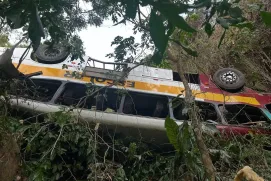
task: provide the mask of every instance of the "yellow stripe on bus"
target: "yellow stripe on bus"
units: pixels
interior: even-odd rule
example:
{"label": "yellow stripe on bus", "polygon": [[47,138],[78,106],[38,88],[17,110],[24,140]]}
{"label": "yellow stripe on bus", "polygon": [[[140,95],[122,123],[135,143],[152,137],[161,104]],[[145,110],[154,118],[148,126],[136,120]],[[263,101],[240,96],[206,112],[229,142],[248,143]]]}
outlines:
{"label": "yellow stripe on bus", "polygon": [[[230,96],[226,96],[222,94],[207,92],[202,92],[197,90],[193,90],[193,94],[194,94],[196,98],[212,101],[224,103],[224,102],[239,103],[244,103],[254,105],[260,105],[260,103],[253,97],[247,97],[234,95]],[[135,83],[133,88],[141,90],[157,92],[172,94],[179,95],[183,90],[184,92],[184,88],[180,87],[164,85],[160,85],[143,82],[137,81],[132,81],[135,82]],[[65,75],[67,70],[45,67],[34,66],[22,64],[19,69],[22,73],[27,74],[39,71],[42,71],[44,76],[58,77],[63,78],[68,78],[63,75]],[[83,77],[83,78],[79,80],[86,82],[90,82],[90,77]],[[109,80],[101,83],[94,80],[94,83],[105,84],[106,84],[111,81]],[[127,84],[123,86],[127,88]],[[69,78],[75,80],[77,80],[74,78]]]}

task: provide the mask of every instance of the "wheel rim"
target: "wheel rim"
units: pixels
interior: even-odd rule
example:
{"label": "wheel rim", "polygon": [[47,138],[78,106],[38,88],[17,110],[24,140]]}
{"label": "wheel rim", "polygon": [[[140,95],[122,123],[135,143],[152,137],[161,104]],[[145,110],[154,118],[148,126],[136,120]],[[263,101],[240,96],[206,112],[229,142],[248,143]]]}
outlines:
{"label": "wheel rim", "polygon": [[49,48],[44,51],[44,55],[48,57],[55,57],[59,55],[61,51],[59,49],[55,48]]}
{"label": "wheel rim", "polygon": [[224,73],[220,76],[220,79],[223,83],[228,84],[234,84],[234,83],[238,82],[239,78],[237,74],[235,72],[231,71],[228,71]]}

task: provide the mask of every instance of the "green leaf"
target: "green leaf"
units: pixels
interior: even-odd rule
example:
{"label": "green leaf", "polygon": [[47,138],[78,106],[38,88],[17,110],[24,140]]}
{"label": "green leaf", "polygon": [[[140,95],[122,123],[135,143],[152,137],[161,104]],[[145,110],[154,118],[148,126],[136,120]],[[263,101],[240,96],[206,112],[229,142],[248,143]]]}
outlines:
{"label": "green leaf", "polygon": [[154,3],[153,5],[155,9],[159,10],[169,21],[177,27],[185,31],[190,32],[196,32],[196,30],[194,29],[189,25],[187,23],[184,19],[184,18],[179,15],[182,13],[188,12],[189,5],[181,4],[178,6],[172,3],[168,2],[159,2],[161,1]]}
{"label": "green leaf", "polygon": [[189,25],[188,24],[184,19],[184,18],[180,16],[175,16],[177,17],[172,17],[171,20],[173,24],[174,24],[179,28],[187,32],[194,33],[192,32],[196,32],[196,30]]}
{"label": "green leaf", "polygon": [[175,121],[168,116],[165,121],[165,125],[167,136],[170,142],[174,147],[177,151],[180,151],[180,148],[178,142],[179,127]]}
{"label": "green leaf", "polygon": [[56,164],[54,164],[53,167],[52,171],[54,174],[57,170],[58,169]]}
{"label": "green leaf", "polygon": [[62,65],[62,69],[68,69],[68,65],[64,64]]}
{"label": "green leaf", "polygon": [[159,64],[162,60],[163,55],[165,51],[168,41],[168,37],[166,34],[166,29],[163,23],[162,17],[158,15],[157,15],[155,10],[152,10],[149,22],[150,31],[150,35],[157,49],[157,50],[154,56],[154,61]]}
{"label": "green leaf", "polygon": [[227,20],[223,18],[217,18],[217,20],[216,20],[218,24],[220,24],[224,29],[228,29],[229,28],[229,24]]}
{"label": "green leaf", "polygon": [[271,27],[271,12],[269,12],[261,11],[260,14],[264,23],[266,24],[264,25]]}
{"label": "green leaf", "polygon": [[135,19],[137,11],[138,1],[136,0],[128,0],[126,1],[127,5],[125,10],[125,14],[128,18]]}
{"label": "green leaf", "polygon": [[33,44],[33,46],[34,52],[39,46],[41,41],[41,37],[45,37],[44,30],[43,31],[43,26],[42,24],[39,16],[37,7],[34,5],[33,4],[31,15],[28,31],[29,37]]}
{"label": "green leaf", "polygon": [[56,175],[56,179],[57,181],[60,177],[60,173],[57,173]]}
{"label": "green leaf", "polygon": [[209,37],[212,35],[213,31],[213,29],[210,23],[208,21],[205,25],[205,31]]}
{"label": "green leaf", "polygon": [[168,0],[163,0],[165,1],[158,1],[154,3],[151,4],[155,7],[153,8],[155,8],[159,10],[162,14],[172,14],[170,13],[178,14],[187,13],[189,8],[191,7],[188,5],[179,3],[178,5],[173,3]]}
{"label": "green leaf", "polygon": [[233,26],[237,24],[241,23],[245,21],[245,18],[241,17],[237,18],[226,18],[228,19],[224,18],[218,18],[216,19],[217,23],[221,25],[224,29],[228,29],[230,27],[228,26]]}
{"label": "green leaf", "polygon": [[162,62],[163,56],[163,54],[157,49],[156,49],[152,57],[151,56],[151,61],[157,65],[158,65]]}
{"label": "green leaf", "polygon": [[31,150],[31,144],[29,142],[26,147],[26,150],[27,152]]}
{"label": "green leaf", "polygon": [[234,18],[237,18],[242,17],[242,10],[238,7],[233,7],[235,8],[230,8],[229,11],[229,15]]}
{"label": "green leaf", "polygon": [[218,47],[219,49],[221,45],[223,40],[224,40],[226,32],[226,29],[225,29],[220,39]]}
{"label": "green leaf", "polygon": [[226,19],[226,20],[230,26],[231,26],[241,23],[245,21],[245,18],[241,17],[237,18],[232,18]]}
{"label": "green leaf", "polygon": [[198,8],[207,7],[211,5],[211,0],[204,0],[203,2],[197,3],[193,5],[189,5],[190,8]]}
{"label": "green leaf", "polygon": [[124,169],[121,167],[122,168],[118,168],[116,171],[116,175],[114,177],[114,181],[119,181],[128,180],[126,177],[126,175]]}
{"label": "green leaf", "polygon": [[246,28],[253,29],[254,27],[252,23],[253,22],[246,22],[242,23],[239,23],[235,25],[232,25],[239,28],[241,28],[239,29]]}

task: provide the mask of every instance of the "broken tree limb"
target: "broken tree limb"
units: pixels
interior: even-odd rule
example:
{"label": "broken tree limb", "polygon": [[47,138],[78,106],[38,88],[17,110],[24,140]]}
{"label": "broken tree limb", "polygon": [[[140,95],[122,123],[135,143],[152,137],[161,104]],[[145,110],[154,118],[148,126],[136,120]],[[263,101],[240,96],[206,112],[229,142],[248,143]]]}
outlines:
{"label": "broken tree limb", "polygon": [[12,47],[11,48],[6,50],[1,56],[0,54],[0,68],[2,72],[8,78],[15,78],[19,76],[20,74],[20,73],[15,67],[12,63],[12,59],[11,58],[14,52],[15,48],[27,38],[27,36],[24,36],[21,40]]}

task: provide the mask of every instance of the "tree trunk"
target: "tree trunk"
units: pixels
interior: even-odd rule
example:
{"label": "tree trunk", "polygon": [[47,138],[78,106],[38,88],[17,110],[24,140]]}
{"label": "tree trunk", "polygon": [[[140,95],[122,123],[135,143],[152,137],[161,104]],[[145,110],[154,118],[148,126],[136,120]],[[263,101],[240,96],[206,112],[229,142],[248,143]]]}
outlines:
{"label": "tree trunk", "polygon": [[212,162],[207,146],[206,146],[202,137],[202,132],[201,119],[198,115],[198,111],[194,104],[194,97],[190,88],[187,80],[184,74],[184,71],[181,66],[181,61],[172,55],[172,53],[168,50],[167,49],[168,58],[172,61],[177,65],[177,70],[179,74],[184,85],[185,91],[185,101],[186,105],[189,110],[188,114],[191,120],[192,124],[193,131],[195,135],[197,145],[201,154],[201,159],[203,164],[205,168],[205,172],[208,179],[212,181],[215,181],[215,169]]}
{"label": "tree trunk", "polygon": [[18,171],[20,161],[20,157],[19,152],[20,154],[19,147],[16,142],[16,141],[11,134],[7,134],[1,133],[0,138],[0,163],[0,180],[3,181],[12,181],[15,179],[17,171]]}

